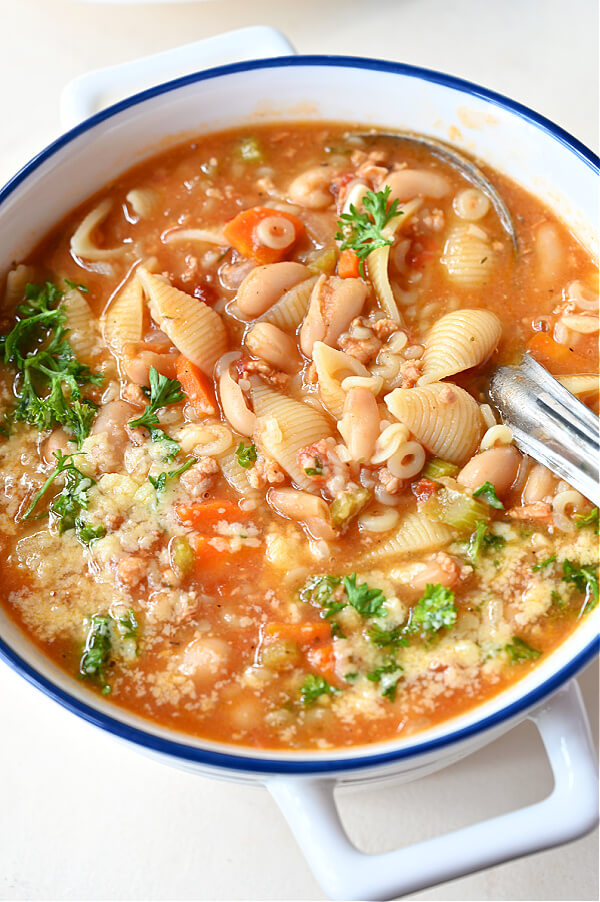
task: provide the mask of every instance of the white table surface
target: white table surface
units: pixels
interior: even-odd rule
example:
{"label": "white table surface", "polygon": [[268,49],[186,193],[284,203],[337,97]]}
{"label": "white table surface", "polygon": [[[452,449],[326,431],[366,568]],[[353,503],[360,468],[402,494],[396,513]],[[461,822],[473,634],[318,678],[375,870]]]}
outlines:
{"label": "white table surface", "polygon": [[[0,664],[0,899],[128,900],[323,899],[275,805],[264,791],[211,781],[159,765],[123,747],[44,698],[5,666]],[[0,182],[60,132],[56,100],[64,83],[79,73],[245,25],[272,24],[286,33],[299,51],[379,56],[454,73],[514,97],[551,118],[594,149],[598,149],[598,7],[595,0],[327,0],[217,0],[211,2],[112,6],[68,0],[0,0],[2,127],[0,131]],[[380,851],[484,818],[542,798],[551,788],[549,768],[534,728],[523,724],[496,743],[447,770],[415,784],[367,791],[342,798],[341,809],[351,837],[366,851]],[[418,899],[497,900],[598,899],[598,832],[563,848],[524,859],[420,893]],[[579,678],[597,737],[598,665],[590,665]]]}

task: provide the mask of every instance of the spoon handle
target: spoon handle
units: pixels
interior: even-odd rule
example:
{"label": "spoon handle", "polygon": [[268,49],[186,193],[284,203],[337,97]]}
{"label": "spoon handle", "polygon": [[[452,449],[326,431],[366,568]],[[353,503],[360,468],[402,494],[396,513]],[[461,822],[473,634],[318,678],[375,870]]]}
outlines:
{"label": "spoon handle", "polygon": [[489,393],[492,400],[511,429],[517,446],[572,485],[596,505],[600,507],[600,434],[598,417],[576,398],[527,353],[520,366],[499,367],[491,379]]}

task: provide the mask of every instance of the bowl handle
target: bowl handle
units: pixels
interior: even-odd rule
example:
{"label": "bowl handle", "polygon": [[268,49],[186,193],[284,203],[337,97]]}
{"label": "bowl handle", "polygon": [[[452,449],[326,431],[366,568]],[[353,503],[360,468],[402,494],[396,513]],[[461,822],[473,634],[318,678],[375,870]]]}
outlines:
{"label": "bowl handle", "polygon": [[343,829],[334,800],[335,779],[277,777],[269,781],[268,788],[280,808],[322,888],[334,900],[388,900],[516,858],[570,841],[593,829],[598,820],[598,784],[595,756],[584,706],[577,683],[573,681],[528,717],[537,725],[553,771],[555,785],[551,794],[540,802],[468,827],[385,854],[370,855],[359,852],[350,842]]}
{"label": "bowl handle", "polygon": [[165,51],[109,67],[88,72],[67,83],[62,92],[60,100],[60,117],[62,126],[66,129],[72,128],[107,104],[110,97],[120,99],[127,95],[171,79],[214,66],[243,60],[276,56],[285,56],[295,53],[294,48],[283,34],[270,26],[251,26],[224,33]]}

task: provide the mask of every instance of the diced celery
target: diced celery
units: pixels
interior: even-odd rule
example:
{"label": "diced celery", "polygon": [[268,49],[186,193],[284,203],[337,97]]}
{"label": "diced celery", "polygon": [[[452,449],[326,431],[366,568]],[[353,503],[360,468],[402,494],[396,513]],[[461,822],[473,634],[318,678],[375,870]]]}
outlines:
{"label": "diced celery", "polygon": [[254,137],[248,137],[240,140],[239,145],[239,153],[242,160],[251,163],[261,163],[265,161],[265,156],[258,140]]}
{"label": "diced celery", "polygon": [[290,669],[300,663],[301,659],[301,655],[299,647],[296,642],[286,640],[282,640],[265,646],[261,652],[260,661],[263,666],[275,671],[280,671]]}
{"label": "diced celery", "polygon": [[180,536],[175,538],[173,542],[172,555],[174,564],[177,570],[181,575],[185,576],[192,570],[195,556],[188,539],[184,536]]}
{"label": "diced celery", "polygon": [[438,479],[442,477],[455,476],[459,471],[459,467],[449,462],[439,458],[431,458],[426,464],[421,475],[424,477],[434,480]]}
{"label": "diced celery", "polygon": [[339,529],[343,527],[363,509],[370,499],[370,493],[364,487],[340,493],[330,505],[331,521],[334,528]]}
{"label": "diced celery", "polygon": [[330,274],[334,271],[337,263],[338,255],[337,248],[329,247],[331,248],[324,249],[307,264],[309,270],[314,274],[322,274],[320,273]]}
{"label": "diced celery", "polygon": [[429,518],[440,521],[463,532],[471,532],[476,529],[478,521],[489,521],[491,512],[490,507],[465,493],[443,486],[438,491],[422,504],[421,510]]}

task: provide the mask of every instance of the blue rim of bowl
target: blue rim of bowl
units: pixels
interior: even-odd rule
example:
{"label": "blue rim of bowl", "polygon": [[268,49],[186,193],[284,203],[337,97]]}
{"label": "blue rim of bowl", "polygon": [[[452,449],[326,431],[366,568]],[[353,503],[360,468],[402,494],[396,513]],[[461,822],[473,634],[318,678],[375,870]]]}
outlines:
{"label": "blue rim of bowl", "polygon": [[[90,723],[124,740],[169,757],[213,768],[258,774],[322,774],[371,768],[430,753],[466,740],[516,717],[540,703],[583,668],[600,650],[600,637],[596,637],[556,673],[514,702],[470,725],[433,740],[427,740],[399,750],[335,759],[303,761],[284,757],[271,759],[212,751],[164,738],[125,723],[101,712],[63,690],[39,673],[0,638],[0,658],[29,682],[61,705]],[[529,122],[571,151],[597,173],[600,169],[600,160],[593,152],[563,129],[525,106],[502,95],[465,80],[431,70],[394,62],[359,57],[308,55],[254,60],[211,68],[172,80],[138,93],[103,110],[73,128],[45,148],[11,178],[0,192],[0,205],[41,165],[63,147],[104,121],[147,100],[180,88],[221,76],[258,69],[319,66],[380,71],[438,84],[484,100],[506,110]]]}

